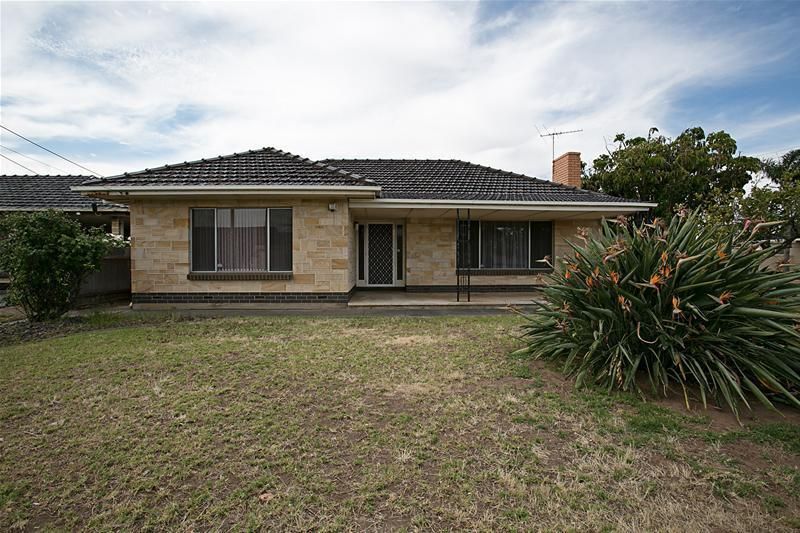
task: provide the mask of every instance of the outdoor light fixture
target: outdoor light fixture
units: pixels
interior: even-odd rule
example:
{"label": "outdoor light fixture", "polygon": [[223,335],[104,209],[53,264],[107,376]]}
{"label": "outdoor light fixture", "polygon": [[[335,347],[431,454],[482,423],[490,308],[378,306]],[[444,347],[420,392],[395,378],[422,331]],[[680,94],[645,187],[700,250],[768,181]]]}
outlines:
{"label": "outdoor light fixture", "polygon": [[336,211],[336,204],[335,202],[333,203],[329,203],[328,207],[329,211],[333,212]]}

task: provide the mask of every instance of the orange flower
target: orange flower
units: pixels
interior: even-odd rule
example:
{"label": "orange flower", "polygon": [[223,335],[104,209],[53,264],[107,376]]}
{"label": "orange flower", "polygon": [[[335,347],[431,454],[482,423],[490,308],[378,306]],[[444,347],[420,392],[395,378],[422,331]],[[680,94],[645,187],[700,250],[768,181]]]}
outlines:
{"label": "orange flower", "polygon": [[658,273],[654,273],[650,278],[649,283],[652,285],[657,285],[661,283],[662,281],[662,276]]}
{"label": "orange flower", "polygon": [[613,271],[609,273],[609,277],[614,284],[618,284],[620,277],[618,273]]}
{"label": "orange flower", "polygon": [[663,251],[661,255],[661,262],[665,264],[668,260],[668,255],[666,251]]}
{"label": "orange flower", "polygon": [[728,256],[726,252],[722,249],[724,248],[718,248],[717,252],[717,256],[718,256],[720,260],[726,260]]}
{"label": "orange flower", "polygon": [[670,277],[671,275],[671,267],[668,265],[664,265],[663,267],[658,270],[665,279]]}
{"label": "orange flower", "polygon": [[617,299],[620,306],[625,312],[630,312],[631,308],[630,302],[623,296],[619,295]]}
{"label": "orange flower", "polygon": [[725,304],[729,302],[733,297],[733,293],[730,291],[726,290],[719,296],[719,300],[721,304]]}
{"label": "orange flower", "polygon": [[672,299],[673,310],[672,313],[674,315],[683,315],[683,311],[680,308],[680,300],[677,296],[673,296]]}
{"label": "orange flower", "polygon": [[594,284],[594,281],[592,277],[588,276],[586,278],[586,283],[587,287],[591,288]]}

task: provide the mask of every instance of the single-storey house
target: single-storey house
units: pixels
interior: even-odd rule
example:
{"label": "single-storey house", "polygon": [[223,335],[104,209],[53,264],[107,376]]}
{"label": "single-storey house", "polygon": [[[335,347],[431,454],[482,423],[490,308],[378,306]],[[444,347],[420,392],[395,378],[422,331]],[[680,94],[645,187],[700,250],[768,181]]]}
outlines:
{"label": "single-storey house", "polygon": [[73,189],[87,195],[130,206],[132,262],[132,301],[135,306],[286,306],[346,304],[356,290],[391,288],[407,291],[453,291],[502,291],[531,290],[559,256],[570,252],[567,243],[580,227],[597,227],[601,219],[645,211],[654,205],[580,189],[580,154],[568,152],[553,162],[554,182],[456,160],[337,159],[314,161],[270,147],[86,181]]}
{"label": "single-storey house", "polygon": [[68,213],[88,227],[103,227],[107,232],[125,236],[129,236],[128,206],[95,198],[89,198],[70,188],[79,185],[92,177],[84,175],[0,175],[0,214],[12,212],[31,212],[51,209]]}

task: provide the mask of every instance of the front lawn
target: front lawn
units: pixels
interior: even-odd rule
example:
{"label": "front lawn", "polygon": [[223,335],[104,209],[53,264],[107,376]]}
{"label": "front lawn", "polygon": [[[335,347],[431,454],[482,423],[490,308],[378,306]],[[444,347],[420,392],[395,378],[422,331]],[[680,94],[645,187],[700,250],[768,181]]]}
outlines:
{"label": "front lawn", "polygon": [[626,396],[576,391],[551,366],[507,356],[521,344],[515,338],[519,317],[356,318],[260,317],[185,321],[128,316],[92,319],[87,327],[106,328],[0,347],[0,529],[140,529],[372,529],[789,530],[800,527],[800,417],[797,412],[761,417],[740,429],[729,415],[689,413]]}

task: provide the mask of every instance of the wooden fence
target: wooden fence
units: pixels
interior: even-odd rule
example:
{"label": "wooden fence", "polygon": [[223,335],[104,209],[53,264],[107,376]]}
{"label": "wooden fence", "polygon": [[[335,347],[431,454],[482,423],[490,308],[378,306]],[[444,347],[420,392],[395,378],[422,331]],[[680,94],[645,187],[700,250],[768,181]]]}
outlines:
{"label": "wooden fence", "polygon": [[[82,285],[78,300],[78,305],[87,305],[100,302],[125,299],[129,297],[131,288],[130,259],[130,248],[115,250],[104,259],[100,270],[89,275]],[[8,281],[4,273],[0,272],[0,306],[4,305],[5,293]]]}
{"label": "wooden fence", "polygon": [[89,275],[82,285],[79,296],[78,303],[83,304],[126,298],[130,295],[131,285],[130,258],[130,248],[115,250],[109,255],[105,257],[100,270]]}

